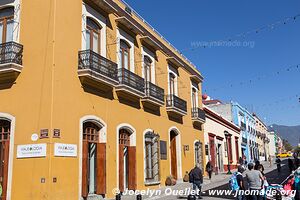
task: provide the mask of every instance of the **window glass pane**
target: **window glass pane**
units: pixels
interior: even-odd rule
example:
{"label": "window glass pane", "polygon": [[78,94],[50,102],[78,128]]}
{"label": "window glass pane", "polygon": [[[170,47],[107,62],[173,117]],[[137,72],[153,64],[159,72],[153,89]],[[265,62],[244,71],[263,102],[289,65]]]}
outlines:
{"label": "window glass pane", "polygon": [[125,51],[124,54],[124,68],[127,69],[128,69],[128,60],[129,62],[128,52]]}
{"label": "window glass pane", "polygon": [[119,55],[119,59],[120,67],[123,67],[122,56],[122,51],[120,49]]}
{"label": "window glass pane", "polygon": [[0,43],[2,43],[3,31],[3,24],[4,23],[0,22]]}
{"label": "window glass pane", "polygon": [[14,8],[12,7],[8,7],[10,8],[5,8],[0,10],[0,18],[11,16],[15,15],[14,14]]}
{"label": "window glass pane", "polygon": [[90,48],[90,32],[88,29],[86,32],[86,49],[89,50]]}
{"label": "window glass pane", "polygon": [[7,42],[13,41],[13,20],[9,20],[7,23],[6,39],[6,43]]}
{"label": "window glass pane", "polygon": [[99,48],[98,50],[99,42],[99,37],[97,33],[94,33],[93,36],[93,51],[97,53],[99,53]]}

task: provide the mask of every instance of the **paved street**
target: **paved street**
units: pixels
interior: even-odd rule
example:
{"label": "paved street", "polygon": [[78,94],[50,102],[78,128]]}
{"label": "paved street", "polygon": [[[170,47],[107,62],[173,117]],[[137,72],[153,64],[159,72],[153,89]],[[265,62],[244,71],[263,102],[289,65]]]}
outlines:
{"label": "paved street", "polygon": [[[203,199],[211,200],[228,199],[233,199],[233,197],[232,196],[224,195],[218,196],[208,195],[210,189],[211,190],[227,190],[229,189],[228,184],[228,180],[229,182],[230,175],[223,174],[213,175],[212,180],[208,180],[208,178],[204,177],[203,192]],[[270,168],[269,163],[266,162],[262,163],[264,165],[265,169],[266,176],[270,184],[275,183],[281,183],[289,174],[287,165],[287,159],[286,159],[282,161],[283,165],[282,166],[282,173],[278,174],[275,163]],[[143,197],[143,199],[148,200],[162,199],[162,200],[185,199],[187,199],[187,196],[183,195],[165,195],[166,188],[170,189],[171,188],[173,191],[180,190],[184,191],[190,188],[191,188],[191,184],[187,183],[179,183],[176,185],[171,187],[162,187],[162,188],[158,190],[161,191],[161,195],[158,196],[154,195],[152,197],[146,196]],[[122,196],[122,200],[131,200],[135,199],[135,197],[129,196]]]}

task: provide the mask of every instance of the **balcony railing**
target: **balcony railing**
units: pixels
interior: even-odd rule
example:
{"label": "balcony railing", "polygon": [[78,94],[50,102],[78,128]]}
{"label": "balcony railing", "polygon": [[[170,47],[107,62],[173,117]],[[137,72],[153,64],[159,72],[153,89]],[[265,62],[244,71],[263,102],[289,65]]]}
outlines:
{"label": "balcony railing", "polygon": [[145,83],[143,78],[132,72],[124,68],[120,68],[118,71],[118,77],[120,86],[118,90],[130,90],[132,94],[133,93],[137,92],[138,94],[135,95],[142,96],[140,95],[144,96],[145,94]]}
{"label": "balcony railing", "polygon": [[194,120],[198,120],[202,122],[205,122],[206,118],[205,113],[202,109],[198,108],[192,108],[192,119]]}
{"label": "balcony railing", "polygon": [[245,131],[246,129],[246,124],[243,122],[241,122],[241,126],[240,127],[242,131]]}
{"label": "balcony railing", "polygon": [[187,105],[186,101],[174,95],[167,95],[166,102],[167,109],[171,110],[169,111],[173,111],[177,112],[176,111],[181,114],[186,114],[187,110]]}
{"label": "balcony railing", "polygon": [[12,63],[20,65],[22,65],[22,59],[23,47],[22,45],[15,42],[6,42],[8,43],[4,43],[0,44],[0,64],[5,64]]}
{"label": "balcony railing", "polygon": [[79,52],[78,57],[79,61],[78,70],[90,70],[91,72],[91,76],[95,76],[95,78],[100,80],[101,81],[108,81],[117,83],[118,82],[117,69],[117,64],[107,59],[96,53],[91,50],[85,50]]}
{"label": "balcony railing", "polygon": [[164,89],[163,89],[152,83],[148,81],[147,83],[146,81],[145,90],[145,95],[146,95],[145,99],[148,100],[146,99],[152,100],[160,104],[161,105],[165,104],[164,103]]}

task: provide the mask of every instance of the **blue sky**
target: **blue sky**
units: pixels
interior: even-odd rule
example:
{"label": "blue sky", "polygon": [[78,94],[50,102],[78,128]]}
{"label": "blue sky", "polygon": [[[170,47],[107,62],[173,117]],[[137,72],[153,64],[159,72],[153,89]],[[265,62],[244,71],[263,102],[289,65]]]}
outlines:
{"label": "blue sky", "polygon": [[[250,34],[244,38],[235,38],[236,40],[249,42],[253,47],[232,47],[228,46],[196,49],[183,52],[197,67],[204,76],[203,90],[211,97],[225,101],[235,100],[252,111],[256,111],[267,124],[300,125],[300,104],[298,99],[300,95],[300,68],[288,71],[284,70],[293,65],[300,64],[300,16],[294,21],[285,25],[277,26],[272,30],[263,31],[256,34]],[[183,1],[159,0],[144,1],[128,0],[126,2],[132,7],[179,50],[190,48],[193,42],[202,42],[226,39],[230,36],[246,32],[300,13],[300,0],[253,0],[249,1],[231,0],[224,1],[216,0],[187,0]],[[245,81],[249,83],[241,85],[240,83]],[[277,71],[281,71],[280,75],[276,75]]]}

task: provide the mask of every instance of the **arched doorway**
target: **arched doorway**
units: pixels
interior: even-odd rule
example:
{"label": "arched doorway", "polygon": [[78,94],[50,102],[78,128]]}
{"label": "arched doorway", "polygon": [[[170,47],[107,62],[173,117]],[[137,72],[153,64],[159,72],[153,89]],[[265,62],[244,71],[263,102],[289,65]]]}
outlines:
{"label": "arched doorway", "polygon": [[0,164],[0,183],[2,187],[2,194],[0,199],[6,200],[7,196],[8,175],[9,153],[10,143],[11,123],[10,121],[4,119],[0,119]]}
{"label": "arched doorway", "polygon": [[171,129],[169,135],[170,133],[170,159],[171,175],[176,179],[180,178],[182,177],[181,166],[181,152],[180,145],[181,147],[180,140],[180,135],[178,130],[176,129]]}
{"label": "arched doorway", "polygon": [[125,189],[134,190],[136,189],[136,147],[132,145],[131,137],[133,133],[132,131],[126,128],[123,128],[119,129],[119,188],[122,193]]}
{"label": "arched doorway", "polygon": [[83,123],[82,152],[82,197],[86,198],[90,195],[96,195],[94,194],[102,195],[106,193],[106,144],[101,142],[100,137],[100,133],[103,128],[103,126],[93,121],[87,121]]}

